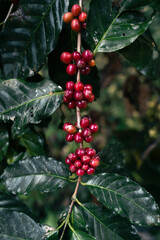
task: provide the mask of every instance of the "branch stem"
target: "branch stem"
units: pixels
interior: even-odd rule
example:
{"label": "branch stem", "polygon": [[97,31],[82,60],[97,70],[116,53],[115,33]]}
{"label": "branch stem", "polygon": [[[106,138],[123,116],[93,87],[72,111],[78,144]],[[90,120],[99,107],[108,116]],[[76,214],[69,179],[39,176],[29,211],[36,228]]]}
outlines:
{"label": "branch stem", "polygon": [[4,27],[4,26],[10,15],[14,6],[13,2],[10,6],[9,10],[5,19],[3,23],[3,29]]}

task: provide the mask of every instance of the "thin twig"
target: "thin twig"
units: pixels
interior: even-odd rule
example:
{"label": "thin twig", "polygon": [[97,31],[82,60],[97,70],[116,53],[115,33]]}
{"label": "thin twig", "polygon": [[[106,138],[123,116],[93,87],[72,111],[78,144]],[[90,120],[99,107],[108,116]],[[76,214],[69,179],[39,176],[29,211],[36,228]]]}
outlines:
{"label": "thin twig", "polygon": [[144,152],[142,155],[142,160],[144,161],[151,152],[151,150],[152,152],[154,148],[155,149],[158,145],[160,142],[160,134],[157,139],[154,141],[156,142],[154,142],[150,145],[148,147]]}
{"label": "thin twig", "polygon": [[4,26],[6,22],[10,16],[11,13],[14,6],[13,2],[10,7],[6,17],[3,23],[3,29],[4,27]]}

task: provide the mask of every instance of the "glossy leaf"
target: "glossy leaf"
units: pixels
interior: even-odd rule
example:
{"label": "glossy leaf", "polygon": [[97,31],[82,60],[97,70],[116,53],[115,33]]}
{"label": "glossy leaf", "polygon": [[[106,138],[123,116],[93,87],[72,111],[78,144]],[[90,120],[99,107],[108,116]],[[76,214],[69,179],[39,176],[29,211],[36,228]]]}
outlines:
{"label": "glossy leaf", "polygon": [[142,14],[141,14],[136,11],[124,11],[125,7],[129,0],[123,1],[119,10],[112,9],[112,1],[110,0],[106,2],[105,0],[98,1],[96,0],[91,0],[87,23],[88,37],[89,42],[94,53],[101,52],[111,52],[116,51],[125,47],[129,45],[137,39],[140,35],[144,33],[152,21],[153,17],[149,17],[148,19],[145,19]]}
{"label": "glossy leaf", "polygon": [[54,111],[58,108],[61,102],[63,94],[60,87],[48,80],[43,81],[38,83],[29,83],[13,79],[11,80],[5,81],[0,84],[0,93],[1,91],[0,100],[0,119],[5,120],[12,120],[21,121],[25,124],[32,123],[39,123],[44,118],[52,115]]}
{"label": "glossy leaf", "polygon": [[69,2],[68,0],[21,0],[19,3],[19,7],[16,12],[13,13],[11,18],[7,22],[4,29],[1,33],[0,38],[0,44],[1,48],[0,50],[2,66],[2,75],[4,79],[13,78],[25,78],[34,75],[34,73],[39,71],[44,64],[46,60],[46,56],[54,49],[59,36],[59,34],[62,28],[62,19],[63,15],[67,10]]}
{"label": "glossy leaf", "polygon": [[[103,207],[100,207],[94,204],[88,203],[90,204],[81,204],[80,202],[81,210],[81,214],[83,214],[86,223],[85,225],[86,227],[92,235],[94,235],[96,239],[101,240],[107,240],[105,239],[112,240],[126,240],[130,239],[135,240],[141,239],[140,238],[137,233],[135,228],[124,218],[120,217],[110,210]],[[74,212],[74,215],[76,219],[76,212]],[[76,222],[74,222],[75,224],[76,226]]]}
{"label": "glossy leaf", "polygon": [[5,169],[4,173],[2,174],[1,178],[3,181],[8,190],[15,194],[16,193],[20,193],[25,194],[31,191],[36,190],[42,192],[53,192],[60,188],[64,187],[67,183],[67,181],[69,176],[69,172],[67,167],[62,163],[55,160],[51,158],[43,157],[34,157],[32,158],[28,158],[28,159],[17,162]]}
{"label": "glossy leaf", "polygon": [[159,66],[160,62],[160,54],[151,35],[150,35],[149,31],[139,37],[135,42],[131,44],[127,47],[121,50],[119,50],[119,53],[123,56],[139,71],[143,74],[149,77],[153,80],[158,79],[156,78],[160,77],[160,70]]}
{"label": "glossy leaf", "polygon": [[78,230],[74,230],[72,233],[71,240],[83,240],[81,239],[90,240],[96,240],[94,237],[89,235],[85,232]]}
{"label": "glossy leaf", "polygon": [[31,240],[43,239],[45,233],[43,231],[40,227],[35,221],[25,214],[23,213],[16,212],[14,211],[10,212],[6,210],[2,210],[1,212],[0,210],[0,239],[3,240],[20,240],[18,239],[24,240],[33,239]]}
{"label": "glossy leaf", "polygon": [[84,185],[88,187],[90,191],[97,199],[99,201],[104,204],[107,208],[111,209],[117,213],[128,218],[132,222],[130,223],[136,224],[141,226],[156,225],[160,225],[160,212],[158,206],[151,195],[144,189],[136,183],[126,177],[117,174],[111,173],[102,173],[89,179]]}
{"label": "glossy leaf", "polygon": [[140,0],[142,1],[136,0],[123,0],[121,3],[121,5],[125,4],[125,5],[124,9],[127,10],[138,9],[144,7],[150,7],[154,9],[154,10],[158,10],[157,9],[160,5],[160,4],[159,0],[152,0],[154,1],[148,0]]}
{"label": "glossy leaf", "polygon": [[0,161],[2,161],[7,152],[9,144],[9,135],[7,130],[5,126],[5,124],[4,126],[1,122],[0,125],[1,125],[0,130]]}
{"label": "glossy leaf", "polygon": [[70,220],[75,229],[77,229],[85,232],[87,229],[86,230],[86,225],[88,224],[85,220],[83,214],[83,212],[78,207],[74,206],[74,207],[71,214],[71,218]]}

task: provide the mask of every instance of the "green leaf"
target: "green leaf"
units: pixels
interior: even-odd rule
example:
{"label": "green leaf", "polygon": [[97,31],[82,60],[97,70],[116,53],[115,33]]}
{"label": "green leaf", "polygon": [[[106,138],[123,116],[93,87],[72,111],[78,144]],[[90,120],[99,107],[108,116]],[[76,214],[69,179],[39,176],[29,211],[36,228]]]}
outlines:
{"label": "green leaf", "polygon": [[8,212],[7,210],[4,210],[0,211],[0,239],[3,240],[26,240],[30,239],[32,240],[43,239],[45,233],[43,231],[37,223],[32,219],[28,216],[26,214],[13,211],[14,212]]}
{"label": "green leaf", "polygon": [[55,233],[49,234],[47,235],[47,239],[52,240],[58,240],[58,231],[53,232]]}
{"label": "green leaf", "polygon": [[74,206],[74,207],[71,214],[71,222],[75,229],[77,229],[85,232],[86,230],[86,224],[88,223],[86,223],[82,212],[78,207]]}
{"label": "green leaf", "polygon": [[149,31],[147,31],[147,32],[139,37],[135,42],[131,44],[127,47],[121,50],[119,50],[119,53],[123,56],[139,71],[143,74],[152,79],[158,79],[156,78],[160,77],[160,67],[159,69],[160,61],[160,55],[157,47],[156,46],[154,41]]}
{"label": "green leaf", "polygon": [[19,201],[15,198],[6,194],[2,193],[0,193],[0,239],[3,240],[19,240],[19,239],[23,240],[27,240],[29,239],[34,240],[41,239],[43,238],[45,233],[39,225],[29,216],[28,215],[29,211],[26,206]]}
{"label": "green leaf", "polygon": [[[36,83],[29,83],[12,79],[11,80],[5,81],[0,84],[0,90],[1,94],[0,97],[0,119],[5,120],[10,120],[18,122],[21,126],[29,123],[39,123],[42,119],[52,115],[54,111],[58,108],[61,102],[63,94],[60,87],[48,80]],[[24,124],[20,124],[21,122]]]}
{"label": "green leaf", "polygon": [[150,7],[156,10],[157,10],[158,7],[160,7],[160,4],[159,0],[155,0],[151,1],[152,0],[144,0],[138,1],[140,0],[131,0],[125,1],[127,0],[123,0],[121,3],[121,5],[125,4],[124,10],[125,8],[125,10],[138,9],[144,7]]}
{"label": "green leaf", "polygon": [[54,49],[58,39],[62,27],[63,19],[62,21],[63,14],[67,11],[69,2],[68,0],[21,0],[19,3],[19,7],[17,11],[13,13],[11,18],[7,22],[4,29],[1,33],[0,38],[0,44],[1,48],[0,50],[2,66],[2,75],[4,79],[13,78],[25,78],[34,75],[34,73],[39,71],[44,64],[46,60],[47,55]]}
{"label": "green leaf", "polygon": [[108,208],[123,216],[127,217],[131,222],[131,223],[136,224],[141,226],[160,225],[160,214],[158,206],[151,195],[144,189],[136,183],[126,177],[117,174],[109,173],[102,173],[89,179],[84,185],[88,187],[91,193],[102,203]]}
{"label": "green leaf", "polygon": [[135,240],[141,239],[140,238],[137,233],[135,228],[124,218],[121,217],[117,215],[113,212],[103,207],[100,207],[94,204],[88,203],[90,204],[82,204],[78,202],[82,208],[84,217],[86,222],[86,226],[90,233],[96,237],[96,239],[100,240],[104,240],[108,239],[113,240],[126,240],[130,239]]}
{"label": "green leaf", "polygon": [[15,194],[16,193],[20,193],[25,194],[31,191],[36,190],[42,192],[53,192],[60,188],[64,187],[67,184],[69,175],[69,171],[67,167],[63,164],[62,163],[57,161],[52,158],[49,158],[41,156],[42,157],[38,157],[28,158],[28,159],[17,162],[5,169],[4,173],[2,174],[1,178],[4,182],[4,184],[8,190]]}
{"label": "green leaf", "polygon": [[121,8],[118,10],[112,9],[112,1],[110,0],[106,2],[105,0],[98,1],[96,0],[92,0],[90,5],[87,23],[88,39],[94,53],[101,52],[111,52],[116,51],[125,47],[129,45],[137,39],[140,35],[144,33],[154,18],[152,16],[147,19],[144,18],[142,14],[136,11],[124,11],[125,7],[129,0],[125,0],[121,5]]}
{"label": "green leaf", "polygon": [[93,238],[95,237],[89,235],[85,232],[78,230],[76,230],[72,228],[72,233],[71,240],[83,240],[81,239],[88,240],[96,240],[96,238]]}
{"label": "green leaf", "polygon": [[7,152],[9,145],[9,135],[5,125],[1,123],[0,122],[1,127],[0,128],[0,161],[2,161]]}

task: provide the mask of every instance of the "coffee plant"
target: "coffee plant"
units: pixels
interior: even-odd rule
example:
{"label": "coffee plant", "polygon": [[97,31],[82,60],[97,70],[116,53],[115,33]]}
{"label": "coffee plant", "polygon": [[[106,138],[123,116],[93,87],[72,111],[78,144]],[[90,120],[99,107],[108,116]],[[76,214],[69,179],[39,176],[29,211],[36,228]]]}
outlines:
{"label": "coffee plant", "polygon": [[[160,60],[158,48],[148,28],[152,22],[160,6],[160,0],[123,0],[119,1],[109,0],[74,1],[69,0],[0,0],[0,129],[0,240],[7,240],[25,239],[30,240],[44,239],[91,240],[140,240],[139,229],[156,226],[160,226],[160,211],[158,205],[150,193],[141,186],[125,169],[121,148],[118,142],[113,142],[97,152],[93,137],[97,135],[102,124],[94,121],[88,113],[90,107],[100,96],[99,78],[95,58],[99,52],[105,53],[116,52],[122,56],[142,74],[150,79],[157,79],[160,75]],[[57,227],[40,223],[23,200],[29,193],[40,192],[48,201],[48,193],[55,194],[63,188],[65,190],[69,185],[73,191],[68,207],[64,208],[57,222]],[[66,134],[65,139],[71,145],[73,150],[67,153],[63,162],[55,159],[47,151],[43,130],[51,121],[58,108],[61,113],[61,124],[56,131],[58,135],[63,135],[64,130]],[[46,78],[40,73],[47,61],[48,73]],[[81,201],[81,195],[89,194],[88,202]],[[66,112],[72,116],[68,121]]]}

